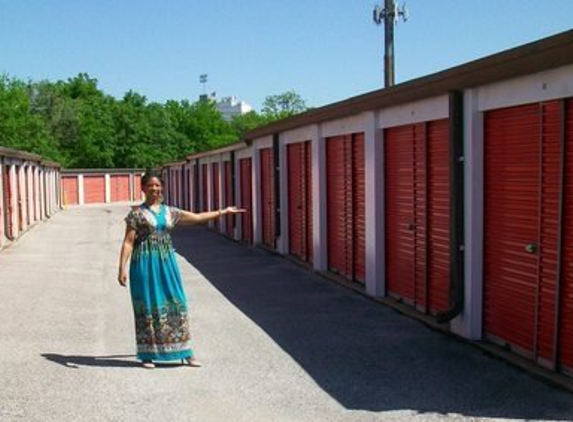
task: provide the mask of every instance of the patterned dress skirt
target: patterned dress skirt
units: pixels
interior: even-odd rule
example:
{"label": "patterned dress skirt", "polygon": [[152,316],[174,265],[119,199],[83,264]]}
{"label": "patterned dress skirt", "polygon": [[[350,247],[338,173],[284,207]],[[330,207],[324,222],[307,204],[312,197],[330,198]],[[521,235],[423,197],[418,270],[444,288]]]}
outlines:
{"label": "patterned dress skirt", "polygon": [[130,265],[130,288],[135,320],[137,351],[137,357],[141,360],[167,361],[193,357],[189,327],[187,302],[179,269],[177,263],[169,232],[177,223],[180,211],[176,208],[163,206],[157,214],[144,204],[139,207],[134,208],[126,218],[127,224],[136,229],[136,239]]}

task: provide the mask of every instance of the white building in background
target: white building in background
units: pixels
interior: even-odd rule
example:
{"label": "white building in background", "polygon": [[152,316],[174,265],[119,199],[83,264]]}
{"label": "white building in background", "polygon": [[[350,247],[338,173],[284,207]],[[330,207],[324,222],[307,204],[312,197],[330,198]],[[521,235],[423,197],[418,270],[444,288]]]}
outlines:
{"label": "white building in background", "polygon": [[250,105],[243,101],[238,100],[234,95],[229,97],[223,97],[221,100],[217,101],[217,107],[221,114],[223,118],[227,121],[231,121],[234,116],[245,114],[253,110]]}

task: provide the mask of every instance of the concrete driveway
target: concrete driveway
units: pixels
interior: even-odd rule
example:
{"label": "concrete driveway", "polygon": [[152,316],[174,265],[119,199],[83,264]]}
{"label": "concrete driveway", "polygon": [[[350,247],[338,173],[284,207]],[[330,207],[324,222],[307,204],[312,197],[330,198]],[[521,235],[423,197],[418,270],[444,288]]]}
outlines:
{"label": "concrete driveway", "polygon": [[203,228],[180,229],[175,236],[181,269],[191,302],[193,330],[197,355],[205,364],[200,370],[168,364],[150,371],[140,368],[135,360],[133,320],[128,290],[118,286],[115,279],[127,205],[74,208],[64,211],[30,231],[19,242],[0,253],[0,420],[67,420],[288,421],[343,420],[542,419],[573,420],[573,396],[485,354],[475,348],[431,330],[421,324],[306,271],[280,257],[232,242]]}

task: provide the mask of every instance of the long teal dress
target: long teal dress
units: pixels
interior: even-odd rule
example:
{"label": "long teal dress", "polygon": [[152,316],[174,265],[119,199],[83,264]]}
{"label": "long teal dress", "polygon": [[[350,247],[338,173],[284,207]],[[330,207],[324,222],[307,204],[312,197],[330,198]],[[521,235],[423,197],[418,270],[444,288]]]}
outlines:
{"label": "long teal dress", "polygon": [[189,326],[187,301],[171,238],[170,233],[179,220],[181,211],[174,207],[161,205],[159,212],[155,212],[145,204],[132,208],[125,220],[127,225],[136,230],[136,237],[130,263],[130,288],[135,320],[137,351],[137,359],[162,361],[177,360],[193,356]]}

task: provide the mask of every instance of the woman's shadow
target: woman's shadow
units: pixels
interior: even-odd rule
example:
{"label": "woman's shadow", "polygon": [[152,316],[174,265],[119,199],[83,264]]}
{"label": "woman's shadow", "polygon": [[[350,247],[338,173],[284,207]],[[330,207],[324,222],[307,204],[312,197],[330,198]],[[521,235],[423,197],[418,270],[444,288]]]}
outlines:
{"label": "woman's shadow", "polygon": [[125,358],[135,358],[135,355],[121,355],[99,356],[64,355],[50,353],[46,353],[41,355],[41,356],[50,361],[59,364],[68,368],[78,369],[83,366],[92,367],[101,367],[128,368],[141,366],[136,360],[128,360]]}

